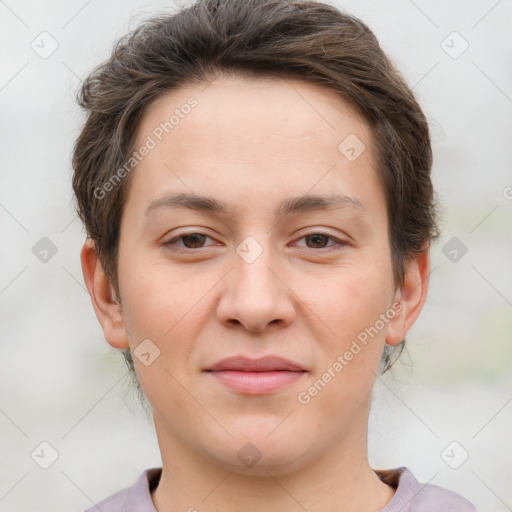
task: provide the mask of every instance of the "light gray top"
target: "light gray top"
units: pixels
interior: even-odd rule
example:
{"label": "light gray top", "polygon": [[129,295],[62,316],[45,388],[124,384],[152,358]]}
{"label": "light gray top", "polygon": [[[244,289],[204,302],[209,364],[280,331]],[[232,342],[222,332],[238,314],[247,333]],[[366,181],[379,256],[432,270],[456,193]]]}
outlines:
{"label": "light gray top", "polygon": [[[476,508],[466,499],[454,492],[432,484],[421,484],[407,468],[401,467],[396,469],[386,470],[375,470],[381,480],[396,489],[394,496],[388,504],[378,512],[477,512]],[[85,512],[157,512],[151,498],[151,493],[158,485],[161,473],[161,468],[152,468],[144,471],[133,486],[120,491],[91,507]]]}

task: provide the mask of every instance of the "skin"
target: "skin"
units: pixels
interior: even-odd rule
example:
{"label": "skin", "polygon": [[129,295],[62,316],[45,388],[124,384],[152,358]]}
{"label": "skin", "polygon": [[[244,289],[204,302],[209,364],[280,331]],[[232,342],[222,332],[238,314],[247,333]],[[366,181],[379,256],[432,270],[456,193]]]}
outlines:
{"label": "skin", "polygon": [[[393,282],[385,196],[377,173],[372,134],[367,124],[340,96],[320,86],[296,80],[234,78],[223,74],[209,84],[185,86],[162,97],[146,113],[139,125],[135,147],[139,147],[159,124],[193,96],[199,103],[133,170],[121,224],[118,269],[120,295],[117,299],[90,240],[85,243],[81,255],[84,277],[107,341],[114,347],[135,349],[145,339],[150,339],[161,353],[148,367],[134,357],[138,379],[151,404],[163,463],[162,478],[152,497],[157,511],[182,511],[194,507],[201,511],[335,511],[344,503],[344,510],[376,511],[388,504],[395,490],[381,482],[368,463],[366,442],[371,391],[385,344],[398,345],[417,318],[426,299],[429,268],[428,248],[409,262],[403,286]],[[298,382],[269,394],[247,396],[224,386],[201,370],[226,357],[241,354],[256,358],[272,353],[293,360],[307,370]],[[401,308],[370,341],[308,404],[301,404],[296,396],[317,381],[366,327],[371,326],[399,300]],[[364,208],[349,205],[333,210],[313,210],[276,217],[273,210],[283,199],[308,194],[328,195],[334,192],[356,198]],[[175,192],[208,195],[226,203],[231,210],[220,213],[161,207],[145,213],[152,202]],[[353,162],[346,158],[337,147],[350,134],[355,134],[367,147]],[[257,241],[263,252],[249,264],[235,250],[248,235]],[[251,468],[242,464],[236,455],[248,441],[256,446],[262,458]],[[165,244],[178,235],[204,233],[206,238],[178,239],[174,250]],[[320,232],[332,238],[310,236]]]}

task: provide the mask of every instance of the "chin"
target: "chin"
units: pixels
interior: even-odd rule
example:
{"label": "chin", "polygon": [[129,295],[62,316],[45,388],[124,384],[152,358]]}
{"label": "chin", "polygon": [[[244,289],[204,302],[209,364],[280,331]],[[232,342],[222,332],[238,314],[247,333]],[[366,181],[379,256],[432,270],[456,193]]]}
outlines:
{"label": "chin", "polygon": [[297,453],[277,454],[272,452],[272,455],[262,452],[261,458],[254,463],[243,463],[236,457],[234,463],[231,457],[225,459],[216,459],[216,463],[224,469],[240,474],[245,475],[267,477],[270,475],[275,476],[282,476],[294,473],[307,465],[307,462],[303,461],[302,457],[298,458]]}
{"label": "chin", "polygon": [[[275,440],[266,437],[270,430],[265,430],[265,432],[255,436],[246,435],[241,438],[232,438],[225,444],[221,446],[217,444],[217,448],[214,452],[210,449],[210,455],[214,460],[216,464],[224,469],[245,475],[257,476],[284,475],[292,473],[307,465],[309,460],[314,457],[308,457],[304,443],[299,439],[294,439],[288,435],[282,436],[275,435]],[[300,446],[300,453],[296,450]]]}

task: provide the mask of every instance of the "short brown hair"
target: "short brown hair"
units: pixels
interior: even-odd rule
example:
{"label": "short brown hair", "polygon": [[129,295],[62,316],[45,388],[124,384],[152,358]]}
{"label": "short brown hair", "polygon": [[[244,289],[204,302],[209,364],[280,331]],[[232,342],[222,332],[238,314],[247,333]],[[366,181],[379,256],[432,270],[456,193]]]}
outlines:
{"label": "short brown hair", "polygon": [[[101,197],[98,193],[130,157],[140,119],[151,104],[162,95],[187,84],[206,83],[219,72],[251,77],[291,77],[318,84],[335,91],[352,104],[369,124],[373,132],[378,156],[378,171],[386,197],[389,220],[389,235],[394,281],[397,286],[403,283],[406,260],[428,247],[431,240],[438,236],[433,189],[431,180],[432,152],[427,121],[411,90],[383,51],[371,30],[360,20],[324,3],[305,0],[200,0],[176,13],[153,17],[119,40],[110,57],[86,78],[78,94],[78,102],[87,114],[86,122],[76,142],[73,157],[73,188],[76,196],[78,213],[95,245],[100,260],[118,294],[117,262],[120,222],[130,180],[129,175]],[[392,364],[388,346],[383,355],[384,371]],[[126,350],[125,358],[133,371],[132,355]]]}

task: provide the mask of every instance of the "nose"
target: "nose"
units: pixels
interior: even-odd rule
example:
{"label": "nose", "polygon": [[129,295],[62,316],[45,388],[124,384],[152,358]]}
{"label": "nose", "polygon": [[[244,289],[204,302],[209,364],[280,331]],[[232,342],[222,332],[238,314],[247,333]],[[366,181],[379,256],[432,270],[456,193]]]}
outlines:
{"label": "nose", "polygon": [[217,308],[217,315],[220,322],[229,327],[236,325],[243,325],[249,332],[262,332],[270,325],[290,325],[294,320],[296,313],[293,300],[292,283],[286,282],[290,280],[277,260],[272,254],[271,249],[262,247],[263,251],[254,259],[245,257],[244,252],[234,253],[234,267],[228,274],[224,280],[223,292]]}

